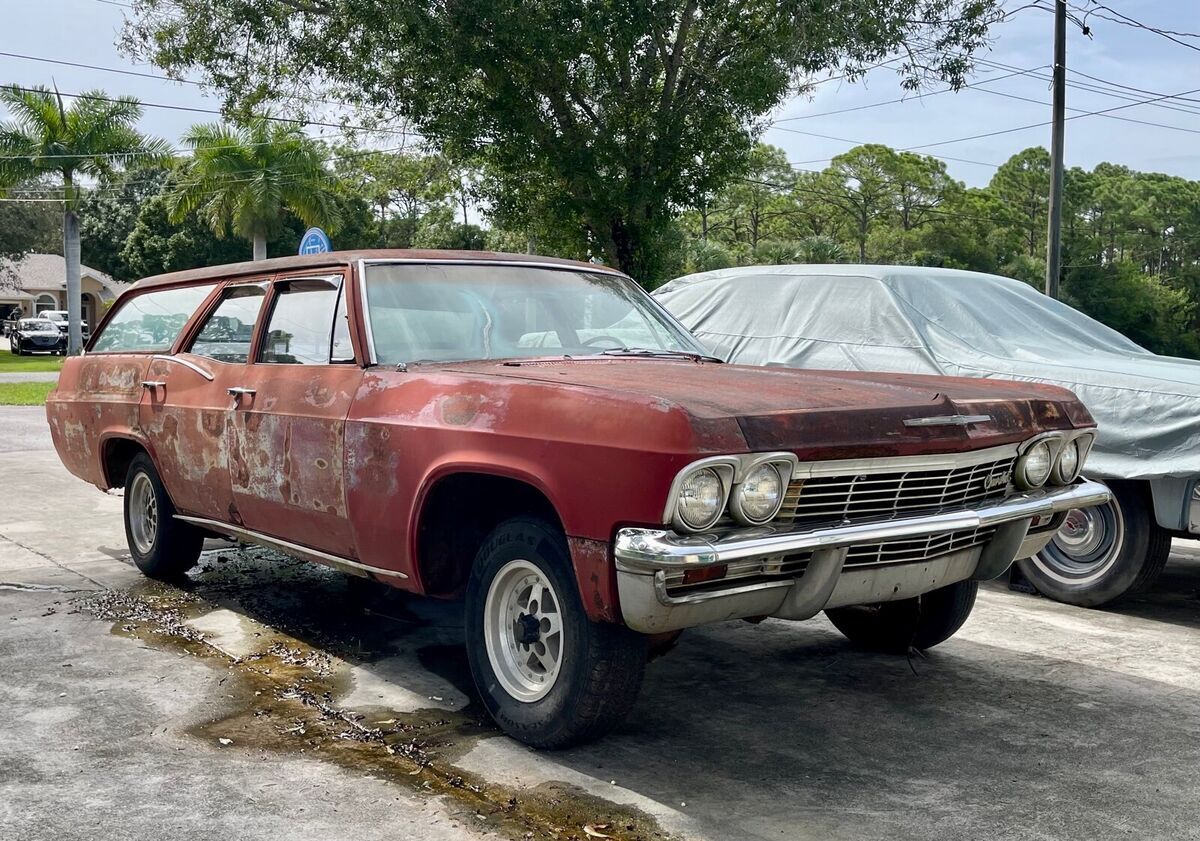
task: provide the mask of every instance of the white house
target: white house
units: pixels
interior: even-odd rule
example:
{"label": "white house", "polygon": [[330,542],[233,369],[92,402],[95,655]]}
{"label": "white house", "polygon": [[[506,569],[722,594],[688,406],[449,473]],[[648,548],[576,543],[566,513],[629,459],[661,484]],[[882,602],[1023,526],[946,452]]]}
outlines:
{"label": "white house", "polygon": [[[29,254],[13,267],[14,283],[0,283],[0,318],[17,306],[21,311],[21,317],[35,315],[47,310],[66,310],[66,262],[62,256],[49,254]],[[97,324],[105,305],[115,299],[123,288],[109,276],[87,266],[81,266],[82,316],[84,321],[93,326]]]}

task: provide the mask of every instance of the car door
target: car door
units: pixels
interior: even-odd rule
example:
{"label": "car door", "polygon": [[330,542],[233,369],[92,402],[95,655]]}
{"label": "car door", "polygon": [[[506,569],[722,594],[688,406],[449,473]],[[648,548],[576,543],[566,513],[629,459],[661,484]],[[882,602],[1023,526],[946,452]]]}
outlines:
{"label": "car door", "polygon": [[345,420],[363,375],[351,346],[344,294],[345,277],[342,273],[326,272],[316,275],[277,277],[254,361],[246,367],[232,414],[234,443],[232,472],[234,502],[247,529],[346,558],[356,557],[346,511],[343,457]]}
{"label": "car door", "polygon": [[141,411],[141,426],[154,447],[159,472],[176,508],[190,515],[236,524],[240,522],[232,490],[229,453],[233,439],[228,427],[235,398],[229,393],[245,380],[255,332],[270,284],[262,278],[226,284],[183,349],[174,355],[154,357],[147,369]]}

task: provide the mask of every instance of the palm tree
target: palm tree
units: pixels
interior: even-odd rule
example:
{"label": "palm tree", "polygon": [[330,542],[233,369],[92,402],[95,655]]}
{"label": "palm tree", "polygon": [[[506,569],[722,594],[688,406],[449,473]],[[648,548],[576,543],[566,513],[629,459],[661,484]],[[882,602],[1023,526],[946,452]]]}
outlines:
{"label": "palm tree", "polygon": [[80,267],[79,207],[82,196],[78,178],[106,178],[122,167],[168,160],[172,153],[166,141],[141,135],[135,127],[143,112],[137,99],[125,96],[110,98],[102,91],[89,91],[77,96],[70,108],[64,107],[61,95],[43,86],[27,87],[12,85],[0,88],[0,103],[6,107],[11,119],[0,124],[0,187],[9,188],[34,178],[50,176],[61,180],[64,209],[63,247],[66,264],[67,307],[69,315],[68,353],[77,354],[82,350]]}
{"label": "palm tree", "polygon": [[296,125],[261,116],[251,118],[241,125],[197,124],[182,139],[194,152],[170,203],[172,221],[179,222],[190,212],[197,211],[219,238],[230,230],[253,243],[253,260],[266,259],[266,238],[280,227],[284,209],[290,210],[307,225],[318,225],[332,230],[339,221],[330,177],[325,168],[323,150]]}

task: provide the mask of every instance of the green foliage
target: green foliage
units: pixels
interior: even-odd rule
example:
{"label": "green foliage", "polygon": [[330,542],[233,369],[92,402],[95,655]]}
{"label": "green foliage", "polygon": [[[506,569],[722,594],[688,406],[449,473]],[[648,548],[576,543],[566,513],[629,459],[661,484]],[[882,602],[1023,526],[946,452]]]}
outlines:
{"label": "green foliage", "polygon": [[[62,240],[61,203],[38,201],[23,202],[5,201],[0,203],[0,289],[10,286],[16,281],[13,267],[20,257],[30,252],[45,253],[62,253]],[[16,185],[11,192],[13,196],[42,197],[50,189],[49,182],[44,180],[35,180]]]}
{"label": "green foliage", "polygon": [[324,149],[306,136],[298,125],[255,116],[240,124],[201,124],[193,126],[182,139],[194,152],[170,199],[170,217],[177,223],[196,211],[217,237],[224,237],[231,229],[237,236],[258,243],[279,234],[285,208],[307,225],[319,225],[334,234],[341,220],[334,198],[330,174],[326,171]]}
{"label": "green foliage", "polygon": [[1076,269],[1069,272],[1063,283],[1065,301],[1124,334],[1134,341],[1157,353],[1195,358],[1200,357],[1200,341],[1191,326],[1196,314],[1197,303],[1180,289],[1173,288],[1157,278],[1145,275],[1138,266],[1126,261],[1109,266]]}
{"label": "green foliage", "polygon": [[97,189],[85,193],[80,205],[82,262],[119,280],[126,281],[136,280],[140,275],[123,260],[122,253],[125,243],[137,225],[144,202],[162,191],[169,177],[169,170],[156,168],[139,170],[100,184]]}
{"label": "green foliage", "polygon": [[410,120],[417,131],[456,161],[479,162],[488,173],[480,194],[512,221],[538,217],[564,240],[580,227],[587,231],[588,247],[647,283],[662,279],[678,258],[673,223],[674,208],[693,205],[722,187],[746,160],[766,114],[809,76],[835,68],[851,79],[898,51],[910,57],[894,63],[907,89],[937,77],[959,85],[1000,10],[996,0],[897,0],[884,4],[847,0],[614,0],[590,3],[518,0],[468,0],[456,3],[337,3],[320,0],[139,0],[123,35],[130,52],[180,75],[199,76],[223,93],[235,111],[282,99],[316,80],[340,99]]}
{"label": "green foliage", "polygon": [[11,85],[0,88],[0,102],[8,111],[11,119],[0,124],[0,188],[10,187],[37,178],[53,175],[62,187],[62,196],[68,209],[76,209],[81,197],[76,177],[108,178],[130,164],[163,162],[171,158],[170,148],[166,141],[141,135],[135,128],[143,110],[136,99],[125,96],[109,98],[100,90],[84,92],[67,107],[58,93],[42,86],[27,88]]}

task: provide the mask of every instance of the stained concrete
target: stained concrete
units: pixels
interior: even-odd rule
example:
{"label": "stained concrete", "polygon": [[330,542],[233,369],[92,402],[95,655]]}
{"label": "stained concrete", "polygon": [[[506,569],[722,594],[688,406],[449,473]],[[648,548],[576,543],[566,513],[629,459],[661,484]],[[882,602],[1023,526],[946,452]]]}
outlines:
{"label": "stained concrete", "polygon": [[[636,806],[677,836],[718,839],[1200,839],[1200,552],[1179,543],[1158,590],[1115,611],[1085,611],[989,586],[961,634],[913,662],[855,651],[825,622],[729,623],[688,632],[674,651],[650,665],[641,698],[627,721],[602,743],[555,754],[538,754],[486,729],[446,759],[480,778],[532,791],[556,781]],[[185,732],[232,704],[220,670],[194,656],[111,635],[108,624],[71,611],[71,598],[98,587],[135,587],[138,577],[124,559],[119,497],[108,497],[62,473],[30,414],[0,410],[0,429],[25,434],[29,447],[0,456],[6,500],[0,518],[0,721],[0,838],[208,838],[467,838],[488,830],[482,821],[464,822],[455,804],[318,759],[202,740]],[[318,568],[214,544],[188,587],[212,608],[200,621],[216,640],[243,651],[258,627],[289,635],[352,660],[353,682],[338,702],[352,708],[408,710],[421,704],[460,712],[472,701],[461,652],[460,606],[384,595],[357,606],[343,576]]]}

